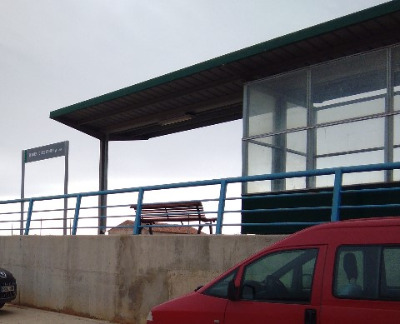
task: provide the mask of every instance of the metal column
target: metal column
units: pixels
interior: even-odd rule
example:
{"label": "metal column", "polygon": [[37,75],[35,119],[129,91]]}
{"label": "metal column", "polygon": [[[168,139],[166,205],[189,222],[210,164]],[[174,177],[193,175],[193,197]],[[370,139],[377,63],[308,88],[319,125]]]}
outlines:
{"label": "metal column", "polygon": [[[69,143],[67,140],[65,143],[65,154],[64,175],[64,195],[67,196],[68,192],[69,172]],[[68,221],[67,222],[68,216],[68,198],[66,197],[64,199],[64,204],[63,225],[63,235],[67,235],[67,231]]]}
{"label": "metal column", "polygon": [[[108,177],[108,139],[100,140],[100,151],[99,174],[99,191],[106,191],[108,187],[107,179]],[[107,195],[99,195],[98,202],[99,202],[98,215],[98,234],[105,234],[107,227]]]}

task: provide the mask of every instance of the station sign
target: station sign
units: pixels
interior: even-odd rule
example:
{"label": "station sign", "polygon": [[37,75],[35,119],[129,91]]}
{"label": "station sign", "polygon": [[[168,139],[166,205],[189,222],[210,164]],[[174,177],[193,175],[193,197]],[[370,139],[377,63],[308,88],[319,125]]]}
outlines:
{"label": "station sign", "polygon": [[64,203],[63,232],[65,236],[67,233],[67,222],[68,200],[66,196],[68,193],[68,168],[69,146],[69,141],[61,142],[38,147],[25,150],[22,150],[22,167],[21,174],[22,172],[21,183],[21,208],[20,231],[20,235],[23,235],[24,224],[25,220],[24,214],[25,194],[25,164],[27,163],[65,156],[64,171],[64,196],[65,194]]}
{"label": "station sign", "polygon": [[64,156],[67,154],[67,147],[68,143],[69,142],[65,141],[35,148],[28,149],[24,151],[24,162],[26,163],[38,161],[57,157]]}

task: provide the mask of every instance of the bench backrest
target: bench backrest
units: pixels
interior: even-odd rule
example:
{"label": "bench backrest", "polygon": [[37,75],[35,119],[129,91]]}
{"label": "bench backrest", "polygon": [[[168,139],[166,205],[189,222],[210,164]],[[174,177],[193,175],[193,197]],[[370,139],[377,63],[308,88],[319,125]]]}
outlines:
{"label": "bench backrest", "polygon": [[[141,209],[141,217],[166,217],[170,218],[179,217],[188,217],[193,216],[197,218],[200,216],[204,216],[204,212],[203,207],[201,201],[185,201],[181,202],[154,203],[142,204]],[[138,209],[136,204],[131,206],[131,208]]]}

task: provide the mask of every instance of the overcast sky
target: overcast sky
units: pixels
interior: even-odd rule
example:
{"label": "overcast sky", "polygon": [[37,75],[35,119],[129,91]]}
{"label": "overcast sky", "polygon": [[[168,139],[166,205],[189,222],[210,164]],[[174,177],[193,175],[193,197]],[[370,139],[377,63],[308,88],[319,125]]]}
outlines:
{"label": "overcast sky", "polygon": [[[0,153],[0,199],[15,199],[20,196],[21,176],[21,154],[22,150],[68,140],[70,144],[69,174],[70,192],[98,190],[98,173],[99,141],[50,119],[48,114],[54,110],[138,83],[261,42],[385,2],[376,0],[144,0],[0,0]],[[139,142],[110,143],[109,189],[115,188],[237,176],[241,176],[241,148],[242,126],[241,121],[234,122]],[[62,193],[64,162],[61,158],[26,164],[26,197]]]}

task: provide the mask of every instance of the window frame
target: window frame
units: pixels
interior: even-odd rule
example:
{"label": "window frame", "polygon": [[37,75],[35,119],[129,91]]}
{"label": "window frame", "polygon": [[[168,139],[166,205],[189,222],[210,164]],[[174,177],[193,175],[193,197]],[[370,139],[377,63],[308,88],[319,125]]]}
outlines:
{"label": "window frame", "polygon": [[[320,248],[316,246],[309,247],[305,247],[291,248],[279,250],[271,251],[244,265],[241,274],[239,289],[239,301],[246,302],[278,303],[295,304],[311,304],[313,289],[314,284],[316,275],[316,271],[319,255],[320,257],[321,252]],[[274,271],[271,275],[274,275],[279,272],[282,272],[282,276],[278,277],[280,278],[285,275],[291,271],[296,271],[296,268],[301,267],[308,262],[314,258],[315,258],[312,271],[312,276],[309,290],[310,290],[307,300],[303,299],[296,299],[292,298],[278,299],[247,299],[242,297],[245,280],[246,268],[260,261],[273,255],[274,255],[297,251],[314,251],[315,255],[308,260],[300,264],[296,267],[291,267],[290,264],[294,262],[299,258],[303,257],[304,255],[299,255],[292,260],[286,263],[278,269]],[[295,278],[292,278],[293,283]],[[287,268],[287,271],[284,270]]]}

